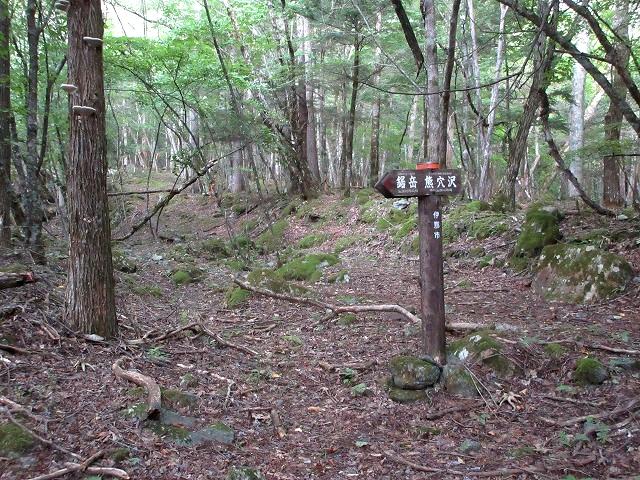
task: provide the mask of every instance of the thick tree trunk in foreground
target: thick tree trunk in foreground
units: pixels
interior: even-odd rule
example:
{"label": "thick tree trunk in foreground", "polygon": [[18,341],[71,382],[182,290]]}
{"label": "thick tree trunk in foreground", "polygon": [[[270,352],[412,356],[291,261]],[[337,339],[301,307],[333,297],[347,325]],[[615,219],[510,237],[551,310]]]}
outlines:
{"label": "thick tree trunk in foreground", "polygon": [[[68,11],[69,61],[69,83],[78,86],[77,92],[71,95],[70,145],[67,181],[70,239],[69,265],[65,312],[67,322],[74,328],[86,333],[93,333],[106,337],[112,337],[118,332],[115,313],[114,288],[106,178],[107,171],[106,158],[105,113],[102,41],[87,39],[103,39],[103,20],[100,0],[73,1]],[[82,114],[78,110],[78,105],[89,109]]]}
{"label": "thick tree trunk in foreground", "polygon": [[11,230],[10,223],[11,201],[10,189],[11,185],[11,141],[10,122],[11,118],[10,85],[10,21],[8,0],[0,0],[0,247],[8,247],[11,241]]}

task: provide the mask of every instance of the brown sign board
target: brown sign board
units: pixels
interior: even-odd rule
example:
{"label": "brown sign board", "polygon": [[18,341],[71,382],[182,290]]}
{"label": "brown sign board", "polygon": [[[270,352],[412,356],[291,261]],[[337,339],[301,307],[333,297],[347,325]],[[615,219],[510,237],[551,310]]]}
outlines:
{"label": "brown sign board", "polygon": [[436,170],[395,170],[387,172],[374,188],[386,198],[409,197],[414,197],[434,195],[455,195],[461,193],[462,189],[462,181],[461,170],[456,169]]}

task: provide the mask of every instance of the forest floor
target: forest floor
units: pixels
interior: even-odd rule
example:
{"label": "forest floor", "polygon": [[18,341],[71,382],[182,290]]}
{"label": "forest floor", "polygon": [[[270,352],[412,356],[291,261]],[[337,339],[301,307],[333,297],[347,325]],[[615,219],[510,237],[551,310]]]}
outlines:
{"label": "forest floor", "polygon": [[[51,232],[48,267],[37,271],[38,283],[0,292],[0,305],[17,307],[0,320],[0,342],[22,348],[22,353],[0,351],[0,395],[26,407],[31,414],[14,416],[34,432],[84,459],[104,450],[105,454],[95,465],[119,467],[136,479],[224,479],[234,467],[254,467],[268,479],[577,478],[636,478],[640,473],[640,418],[633,402],[640,398],[640,373],[610,368],[611,377],[600,386],[580,386],[572,378],[575,362],[588,354],[608,366],[621,357],[640,358],[640,285],[637,280],[619,298],[592,306],[542,301],[531,289],[531,276],[492,266],[482,266],[466,253],[478,246],[506,257],[517,232],[511,230],[482,241],[464,237],[446,245],[445,275],[447,321],[502,326],[491,333],[502,346],[501,354],[518,366],[518,374],[499,379],[480,362],[469,366],[481,397],[463,400],[438,387],[423,401],[403,405],[390,400],[385,387],[392,355],[420,352],[418,328],[395,314],[360,314],[325,321],[326,311],[254,294],[231,309],[226,304],[235,266],[273,266],[274,254],[246,259],[206,257],[197,246],[212,238],[227,239],[228,231],[251,227],[253,235],[265,230],[264,205],[225,218],[212,198],[192,195],[176,199],[162,215],[158,238],[147,227],[118,247],[138,266],[135,273],[117,272],[117,302],[120,336],[115,342],[91,342],[70,332],[61,321],[64,292],[65,248],[62,237]],[[362,220],[362,202],[327,195],[285,216],[284,245],[292,247],[310,234],[319,234],[319,244],[308,251],[334,252],[340,242],[339,264],[326,267],[321,280],[306,283],[306,295],[332,303],[397,303],[415,311],[419,306],[417,255],[390,233]],[[0,479],[28,479],[62,467],[74,457],[42,444],[25,441],[20,455],[0,458]],[[139,387],[115,377],[111,367],[120,357],[128,357],[123,366],[154,378],[163,389],[170,425],[149,425],[137,417],[145,398]],[[620,228],[614,221],[575,211],[575,204],[561,225],[566,237],[596,228]],[[114,235],[124,233],[144,212],[144,200],[128,199],[125,219],[115,229]],[[185,263],[201,269],[199,280],[178,286],[169,273]],[[640,241],[615,248],[640,272]],[[163,341],[154,337],[194,323],[203,324],[213,336],[186,330]],[[213,438],[190,436],[188,432],[216,425]],[[326,279],[341,272],[348,273],[348,283],[331,283]],[[448,342],[469,335],[469,331],[448,333]],[[269,204],[274,217],[287,202]],[[97,478],[80,473],[65,478]],[[640,229],[637,221],[623,227]],[[374,201],[388,209],[391,203]]]}

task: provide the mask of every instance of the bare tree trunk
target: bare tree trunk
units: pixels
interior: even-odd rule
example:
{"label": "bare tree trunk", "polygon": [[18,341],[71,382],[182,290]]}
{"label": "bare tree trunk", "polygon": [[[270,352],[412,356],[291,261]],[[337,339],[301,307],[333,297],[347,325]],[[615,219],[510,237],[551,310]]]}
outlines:
{"label": "bare tree trunk", "polygon": [[44,219],[40,189],[38,143],[38,91],[39,59],[39,43],[41,35],[40,27],[36,24],[37,6],[37,0],[28,0],[26,8],[28,51],[28,69],[26,99],[26,111],[27,115],[25,173],[23,189],[21,196],[25,218],[24,231],[25,246],[30,252],[34,260],[38,263],[46,263],[42,233],[42,226]]}
{"label": "bare tree trunk", "polygon": [[[69,63],[69,83],[77,86],[77,92],[71,95],[69,166],[67,177],[69,220],[69,268],[65,307],[65,318],[72,327],[86,333],[94,333],[108,338],[117,335],[117,322],[115,312],[114,287],[106,175],[107,175],[103,61],[102,41],[103,35],[103,19],[100,0],[73,1],[68,11]],[[86,41],[87,37],[101,40],[97,41]]]}
{"label": "bare tree trunk", "polygon": [[356,118],[357,98],[359,88],[360,60],[362,41],[360,34],[356,32],[356,39],[354,47],[354,59],[352,71],[352,85],[349,112],[347,123],[346,139],[345,146],[345,154],[346,174],[343,193],[346,197],[350,196],[351,185],[353,178],[353,161],[354,135]]}
{"label": "bare tree trunk", "polygon": [[11,115],[10,80],[10,17],[8,0],[0,0],[0,247],[8,247],[11,242],[11,228],[10,224],[11,208],[11,133],[10,129]]}
{"label": "bare tree trunk", "polygon": [[303,63],[305,72],[304,79],[305,97],[307,109],[307,122],[306,135],[307,159],[311,175],[316,183],[320,183],[320,175],[318,153],[316,115],[314,104],[314,92],[313,83],[311,80],[312,76],[309,68],[312,56],[312,48],[310,36],[311,32],[309,21],[305,16],[300,18],[302,34],[304,38],[303,47],[304,54]]}
{"label": "bare tree trunk", "polygon": [[[615,103],[611,102],[604,119],[605,139],[613,151],[603,158],[603,203],[605,207],[610,208],[622,207],[624,196],[621,190],[621,176],[623,157],[619,156],[619,145],[621,137],[623,114]],[[615,57],[619,65],[626,69],[629,61],[629,51],[627,46],[629,35],[629,0],[618,0],[615,2],[614,17],[612,27],[618,38],[610,55]],[[618,69],[612,66],[612,87],[622,99],[626,96],[627,89]]]}
{"label": "bare tree trunk", "polygon": [[[586,70],[578,63],[574,59],[572,85],[572,100],[569,113],[569,132],[568,147],[572,155],[570,166],[570,170],[580,184],[584,184],[583,180],[583,160],[579,152],[584,147],[585,96],[584,89],[585,91]],[[581,30],[576,36],[575,46],[579,50],[588,54],[589,46],[589,35],[586,26],[581,25]],[[579,197],[579,193],[570,182],[568,188],[569,197],[574,198]]]}
{"label": "bare tree trunk", "polygon": [[418,111],[418,101],[416,97],[412,97],[412,101],[410,113],[409,117],[408,134],[407,148],[406,149],[407,155],[406,160],[410,163],[420,163],[415,161],[416,159],[414,155],[416,138]]}

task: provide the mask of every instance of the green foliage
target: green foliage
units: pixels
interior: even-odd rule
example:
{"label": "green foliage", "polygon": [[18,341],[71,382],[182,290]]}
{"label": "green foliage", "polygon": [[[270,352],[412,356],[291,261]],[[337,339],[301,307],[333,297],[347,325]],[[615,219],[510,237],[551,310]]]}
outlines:
{"label": "green foliage", "polygon": [[532,258],[537,257],[545,246],[556,243],[561,237],[558,217],[550,212],[534,207],[528,211],[520,234],[517,240],[514,252],[514,257],[527,258]]}
{"label": "green foliage", "polygon": [[34,446],[34,440],[29,433],[12,423],[7,422],[5,423],[0,423],[0,455],[6,457],[16,457],[29,451]]}
{"label": "green foliage", "polygon": [[316,281],[320,279],[322,275],[321,267],[338,264],[339,260],[335,255],[319,253],[307,255],[302,258],[294,259],[284,265],[277,270],[275,273],[285,280]]}
{"label": "green foliage", "polygon": [[349,236],[342,237],[336,241],[334,248],[334,253],[337,254],[341,253],[350,247],[358,243],[362,243],[364,241],[363,237],[356,235],[351,235]]}
{"label": "green foliage", "polygon": [[300,249],[306,249],[316,247],[321,245],[329,238],[328,234],[319,233],[315,234],[309,234],[297,242],[296,247]]}
{"label": "green foliage", "polygon": [[284,218],[276,222],[256,239],[255,243],[259,250],[265,253],[271,253],[281,249],[284,247],[284,234],[289,226],[288,220]]}
{"label": "green foliage", "polygon": [[221,239],[217,238],[211,238],[206,240],[205,240],[200,243],[200,249],[208,258],[212,259],[225,258],[231,255],[227,245],[225,241]]}
{"label": "green foliage", "polygon": [[599,360],[591,357],[585,357],[576,361],[576,366],[573,373],[573,378],[576,383],[583,385],[591,384],[595,384],[595,385],[603,383],[609,376],[607,369]]}
{"label": "green foliage", "polygon": [[232,287],[227,293],[225,299],[227,308],[234,309],[244,304],[251,297],[251,292],[250,292],[239,287]]}

